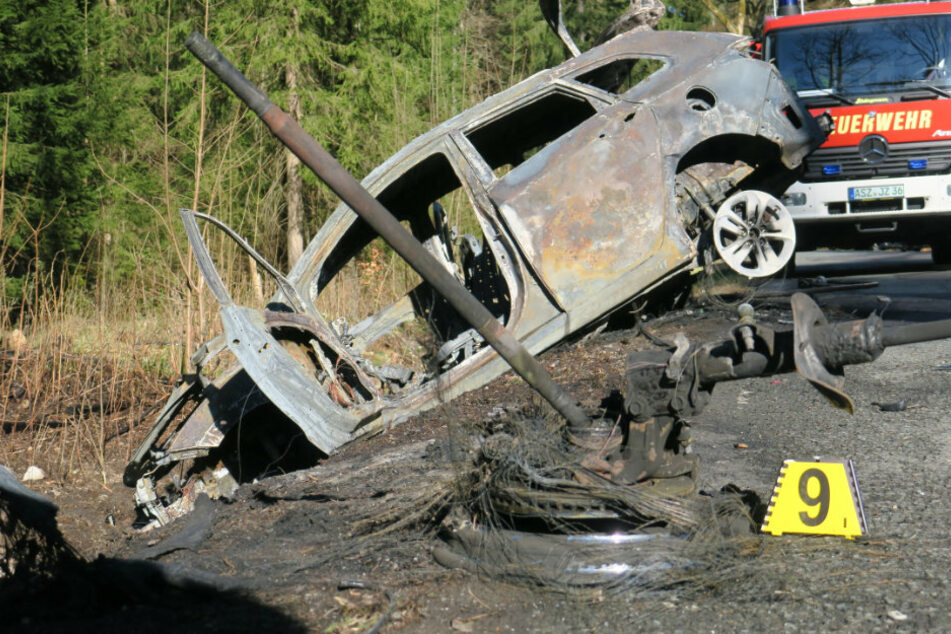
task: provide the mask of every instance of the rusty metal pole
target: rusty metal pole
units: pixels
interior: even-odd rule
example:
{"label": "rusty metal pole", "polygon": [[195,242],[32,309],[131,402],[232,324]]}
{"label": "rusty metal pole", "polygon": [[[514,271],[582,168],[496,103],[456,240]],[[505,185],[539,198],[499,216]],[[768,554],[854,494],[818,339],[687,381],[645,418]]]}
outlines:
{"label": "rusty metal pole", "polygon": [[442,266],[423,247],[380,202],[375,199],[351,174],[292,118],[278,107],[226,59],[209,40],[196,32],[187,37],[185,45],[207,68],[213,72],[262,119],[276,137],[281,141],[394,249],[425,280],[435,288],[462,317],[466,319],[527,383],[540,393],[574,428],[590,423],[588,417],[540,364],[501,323]]}
{"label": "rusty metal pole", "polygon": [[883,328],[883,342],[886,347],[946,338],[951,337],[951,319],[941,320],[887,327]]}

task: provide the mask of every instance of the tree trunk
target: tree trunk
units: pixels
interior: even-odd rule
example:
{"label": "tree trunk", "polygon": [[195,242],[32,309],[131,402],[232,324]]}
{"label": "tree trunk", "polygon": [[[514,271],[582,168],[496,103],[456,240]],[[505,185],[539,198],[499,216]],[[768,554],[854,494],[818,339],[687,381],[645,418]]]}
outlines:
{"label": "tree trunk", "polygon": [[256,261],[248,255],[249,275],[251,281],[253,297],[253,305],[261,307],[265,306],[265,300],[261,275],[258,270]]}
{"label": "tree trunk", "polygon": [[[286,237],[287,263],[289,270],[301,256],[303,248],[302,209],[302,183],[300,171],[300,160],[291,152],[285,149],[286,163],[285,198],[287,207],[287,233]],[[293,63],[288,63],[285,72],[285,80],[289,91],[288,104],[289,114],[295,119],[299,121],[301,116],[300,101],[296,86],[297,78],[297,70]],[[289,32],[289,39],[298,37],[297,29],[298,13],[296,8],[291,11],[291,25]]]}
{"label": "tree trunk", "polygon": [[[199,319],[198,328],[204,328],[204,304],[202,296],[203,279],[200,275],[195,281],[195,266],[194,257],[188,257],[186,272],[186,329],[185,344],[182,352],[181,365],[183,373],[188,372],[190,368],[190,358],[195,346],[195,331],[192,314],[193,310],[193,295],[197,297]],[[207,69],[203,66],[201,70],[201,78],[199,98],[199,125],[195,156],[194,187],[191,209],[198,211],[203,159],[206,107],[206,85]],[[168,86],[170,51],[171,3],[169,1],[166,26],[166,84],[165,99],[168,99]],[[167,213],[171,215],[171,199],[167,164],[168,152],[166,144],[166,199]],[[204,24],[203,33],[207,38],[210,19],[209,1],[204,3]],[[166,105],[165,142],[168,143],[168,114]],[[189,245],[189,254],[193,253]]]}
{"label": "tree trunk", "polygon": [[741,3],[740,10],[741,13],[736,22],[730,19],[713,0],[701,0],[702,4],[709,10],[712,19],[720,23],[727,31],[738,34],[742,34],[742,31],[745,25],[745,1]]}

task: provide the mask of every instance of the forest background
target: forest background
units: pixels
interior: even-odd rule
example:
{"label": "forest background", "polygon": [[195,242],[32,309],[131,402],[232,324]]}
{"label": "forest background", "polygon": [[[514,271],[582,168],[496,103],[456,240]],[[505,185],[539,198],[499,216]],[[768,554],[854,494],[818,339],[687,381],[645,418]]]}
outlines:
{"label": "forest background", "polygon": [[[202,31],[283,109],[290,112],[358,178],[420,133],[528,75],[566,59],[561,44],[548,29],[535,2],[523,0],[294,0],[284,3],[121,0],[1,0],[0,7],[0,117],[2,144],[0,167],[0,318],[5,328],[34,329],[51,311],[93,324],[106,322],[113,340],[127,327],[169,343],[207,328],[215,317],[193,294],[199,288],[177,212],[182,206],[213,214],[241,233],[270,261],[286,268],[337,203],[332,193],[290,159],[261,123],[182,47],[189,32]],[[715,5],[697,0],[672,0],[659,29],[747,30],[737,13],[762,14],[762,7],[733,0]],[[569,0],[564,3],[566,21],[583,50],[628,6],[628,0]],[[234,261],[234,275],[251,281],[248,261]],[[177,365],[182,351],[168,358],[167,370]]]}
{"label": "forest background", "polygon": [[[90,446],[103,464],[105,442],[122,430],[105,424],[108,412],[125,412],[139,400],[159,402],[169,382],[183,370],[194,345],[216,329],[217,310],[195,269],[177,210],[184,207],[212,214],[237,230],[269,261],[286,271],[337,203],[336,197],[288,153],[245,106],[182,47],[189,32],[199,31],[359,178],[414,137],[528,75],[566,60],[566,51],[548,28],[534,0],[291,0],[277,4],[243,0],[0,0],[0,328],[4,332],[0,384],[0,431],[30,430],[29,454],[35,455],[51,445],[66,453]],[[659,29],[751,31],[765,12],[766,0],[670,0]],[[219,231],[208,235],[219,269],[239,302],[260,305],[270,292],[249,258],[240,254]],[[565,22],[583,51],[630,5],[629,0],[563,0]],[[68,449],[37,436],[91,416],[100,418]],[[367,271],[383,270],[391,260],[369,264]],[[58,463],[65,467],[72,460],[63,452]]]}

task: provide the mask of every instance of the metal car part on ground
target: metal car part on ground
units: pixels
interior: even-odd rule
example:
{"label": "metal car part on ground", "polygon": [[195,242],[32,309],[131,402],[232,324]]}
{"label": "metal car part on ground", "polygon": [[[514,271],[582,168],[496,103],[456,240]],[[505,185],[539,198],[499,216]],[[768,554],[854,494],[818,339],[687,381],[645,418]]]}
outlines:
{"label": "metal car part on ground", "polygon": [[[778,332],[756,322],[753,308],[744,304],[739,321],[725,340],[691,343],[681,333],[669,348],[634,351],[627,358],[624,397],[605,400],[604,414],[585,428],[568,428],[566,435],[542,420],[512,420],[488,428],[479,443],[480,475],[477,479],[482,490],[472,494],[474,508],[468,511],[473,523],[483,526],[516,526],[523,522],[571,534],[587,530],[638,531],[649,526],[667,526],[674,534],[691,532],[706,525],[695,504],[710,496],[695,496],[699,459],[691,450],[691,421],[707,406],[717,383],[798,371],[836,407],[853,412],[853,402],[844,391],[843,366],[875,361],[888,346],[951,337],[951,320],[886,327],[879,315],[849,322],[829,323],[816,303],[806,295],[798,292],[791,297],[794,328]],[[749,514],[758,512],[754,494]],[[492,539],[489,530],[481,537]]]}
{"label": "metal car part on ground", "polygon": [[[624,34],[551,70],[539,73],[422,135],[371,173],[362,185],[529,353],[538,353],[710,258],[717,244],[745,274],[758,274],[780,262],[790,236],[781,228],[782,206],[773,198],[795,179],[802,158],[825,137],[772,67],[749,56],[746,39],[728,34],[641,31]],[[324,453],[489,382],[508,368],[468,315],[453,309],[429,279],[414,278],[375,312],[353,316],[327,308],[334,292],[351,284],[379,241],[368,222],[345,203],[334,212],[285,278],[231,232],[282,288],[265,311],[239,306],[217,291],[225,334],[200,348],[193,358],[194,372],[186,375],[125,471],[126,485],[148,484],[168,474],[172,465],[212,454],[236,425],[273,406]],[[382,353],[393,340],[422,329],[432,350],[395,364]],[[213,379],[202,372],[209,361],[227,349],[238,361]],[[207,216],[182,211],[195,253],[208,253],[194,219]],[[212,288],[224,289],[209,257],[201,269]],[[741,218],[720,228],[716,242],[712,236],[717,214]],[[458,217],[449,224],[447,207]]]}

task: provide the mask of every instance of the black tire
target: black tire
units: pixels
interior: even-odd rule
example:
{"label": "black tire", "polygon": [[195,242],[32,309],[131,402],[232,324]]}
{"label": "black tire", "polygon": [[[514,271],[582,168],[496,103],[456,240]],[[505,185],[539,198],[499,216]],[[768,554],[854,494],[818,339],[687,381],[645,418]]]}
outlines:
{"label": "black tire", "polygon": [[936,242],[931,244],[931,253],[933,264],[940,266],[951,266],[951,240],[943,240],[945,241]]}

